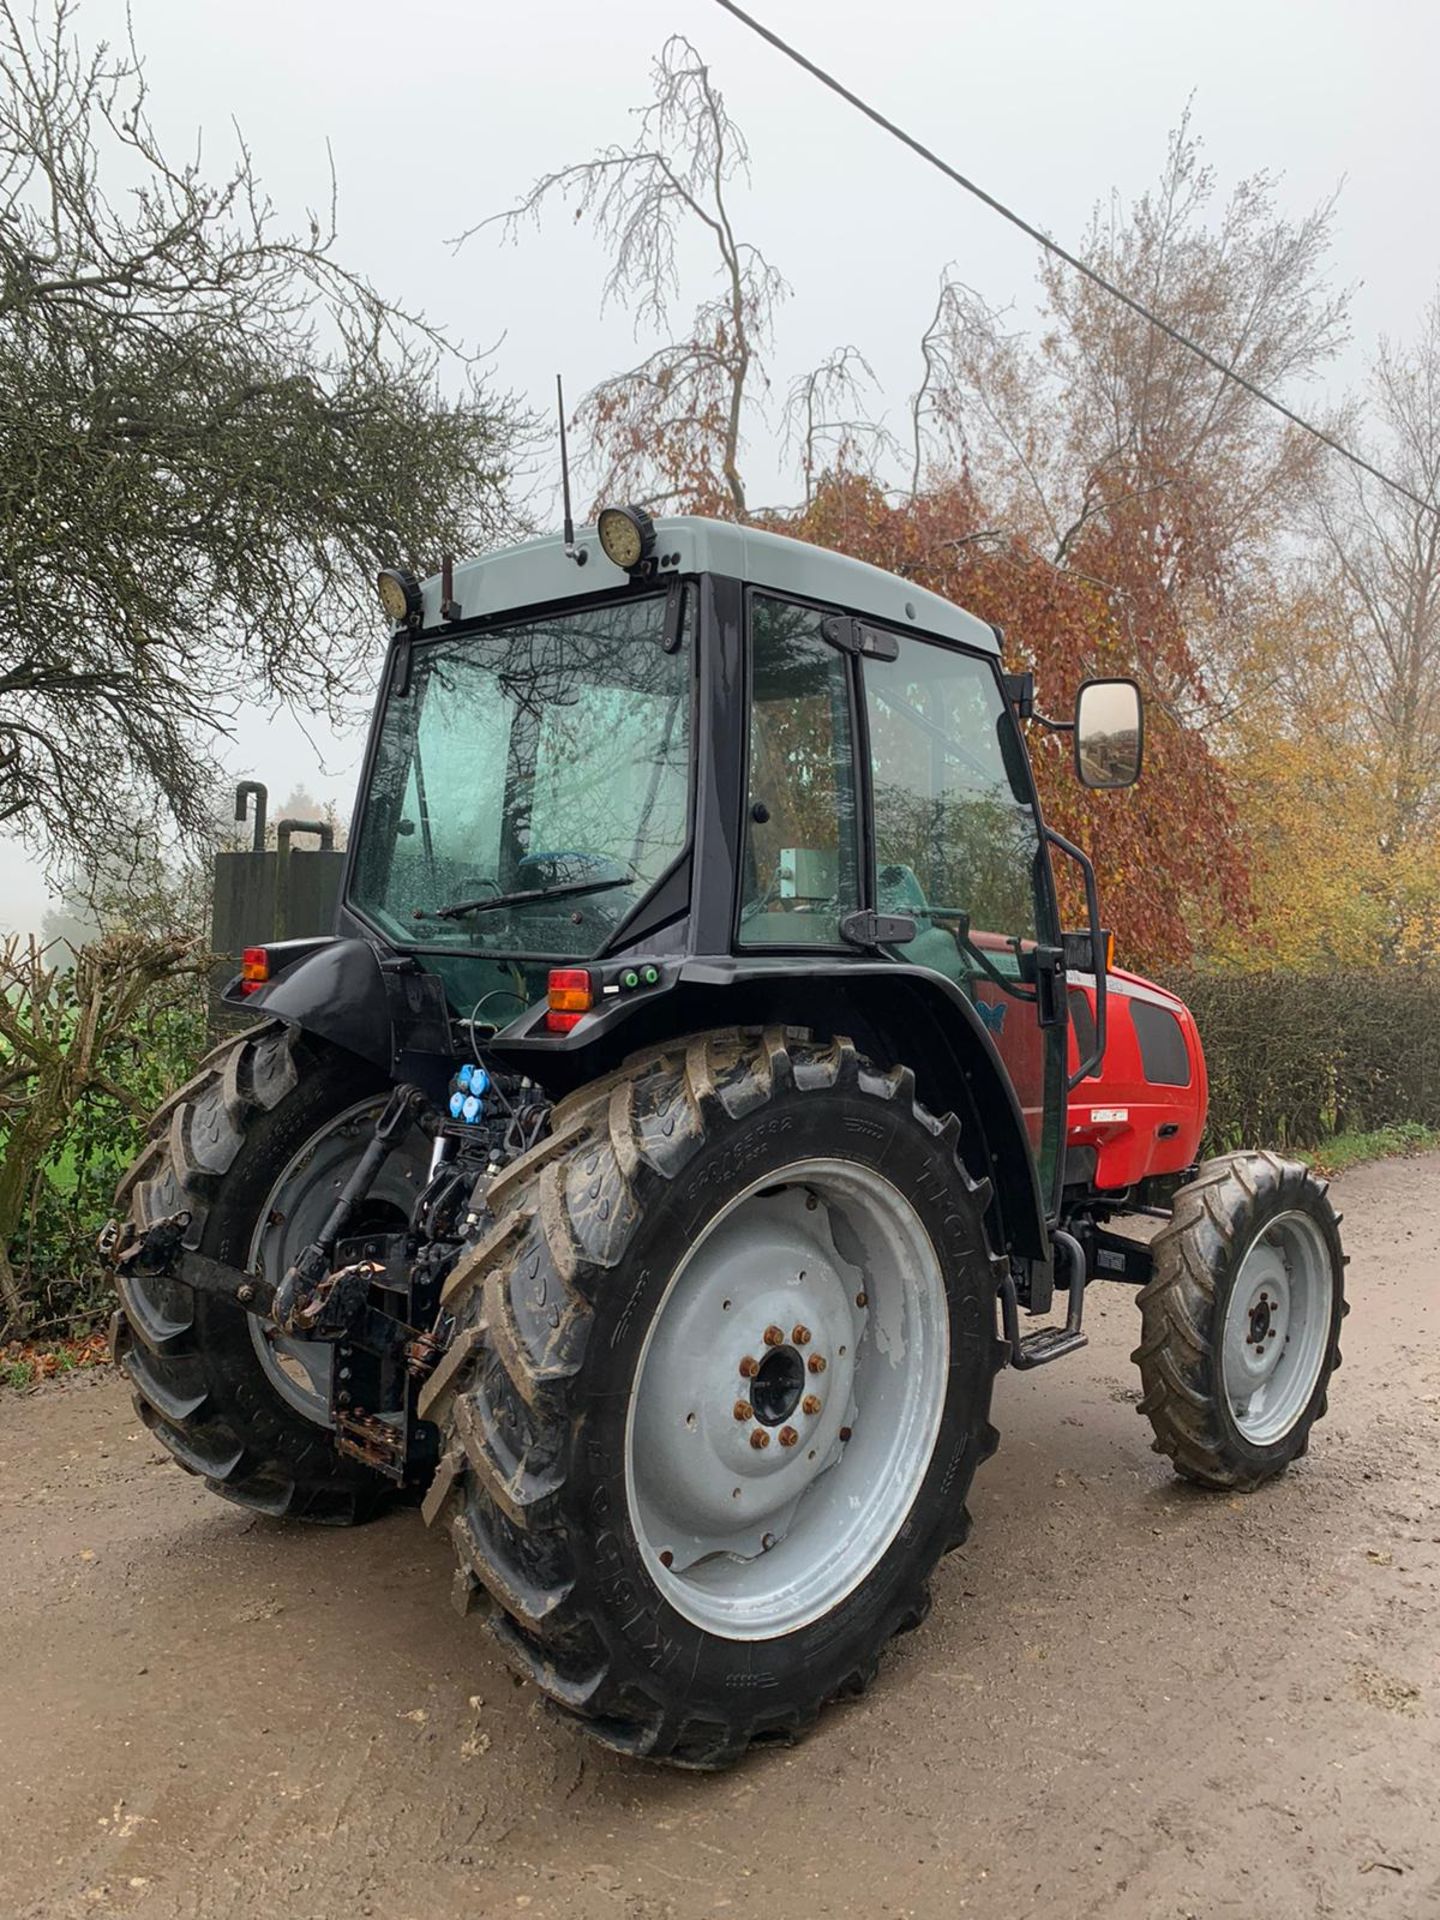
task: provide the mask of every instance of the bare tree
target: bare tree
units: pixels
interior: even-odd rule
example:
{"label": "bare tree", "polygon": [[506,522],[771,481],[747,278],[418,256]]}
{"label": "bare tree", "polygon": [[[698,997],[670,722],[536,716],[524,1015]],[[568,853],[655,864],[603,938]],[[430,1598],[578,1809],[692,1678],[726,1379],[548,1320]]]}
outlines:
{"label": "bare tree", "polygon": [[[1125,520],[1164,554],[1163,583],[1176,592],[1196,583],[1212,594],[1236,561],[1269,545],[1277,515],[1297,513],[1314,488],[1320,448],[1241,387],[1058,260],[1047,256],[1040,272],[1048,312],[1038,344],[1007,333],[975,294],[947,279],[924,343],[923,404],[943,442],[962,449],[993,495],[998,482],[1019,525],[1063,564],[1096,524]],[[1214,171],[1204,165],[1187,117],[1172,136],[1159,185],[1125,209],[1115,200],[1096,212],[1081,250],[1085,258],[1162,318],[1266,391],[1313,377],[1344,344],[1348,297],[1329,288],[1324,273],[1333,203],[1293,220],[1277,210],[1275,180],[1262,173],[1240,183],[1213,223]]]}
{"label": "bare tree", "polygon": [[668,331],[680,284],[678,255],[683,232],[698,227],[713,251],[719,290],[695,309],[685,338],[662,345],[635,367],[601,384],[584,400],[578,418],[590,431],[601,466],[600,492],[639,495],[663,488],[682,494],[690,505],[745,516],[748,502],[739,464],[747,406],[776,306],[788,289],[758,249],[737,235],[732,204],[733,183],[748,172],[748,148],[704,62],[687,38],[674,34],[652,65],[654,100],[638,113],[639,133],[633,144],[610,146],[588,161],[572,163],[539,178],[516,208],[479,225],[500,224],[510,238],[526,218],[537,220],[554,199],[573,204],[576,219],[588,217],[612,255],[604,293],[634,312],[636,327]]}
{"label": "bare tree", "polygon": [[[520,424],[511,405],[488,395],[473,362],[454,361],[456,398],[441,392],[442,338],[342,267],[331,218],[288,233],[263,195],[247,150],[220,183],[166,157],[148,119],[142,66],[132,48],[83,50],[70,0],[31,14],[0,0],[0,820],[63,857],[92,850],[116,792],[129,788],[191,828],[204,819],[210,741],[240,699],[266,695],[330,709],[352,690],[376,627],[370,580],[377,562],[433,560],[443,547],[481,544],[509,522],[509,479]],[[106,189],[111,178],[138,182],[119,200]]]}
{"label": "bare tree", "polygon": [[1384,340],[1372,373],[1368,411],[1382,435],[1382,465],[1431,506],[1423,508],[1351,467],[1336,472],[1317,512],[1329,601],[1353,719],[1360,723],[1361,752],[1385,794],[1384,851],[1395,854],[1440,827],[1440,295],[1439,291],[1425,310],[1417,340],[1409,347]]}
{"label": "bare tree", "polygon": [[877,478],[880,465],[898,452],[892,433],[867,410],[866,393],[879,391],[873,367],[856,346],[848,345],[833,350],[823,361],[791,382],[784,408],[784,445],[800,457],[804,486],[804,507],[811,507],[820,475],[842,471]]}

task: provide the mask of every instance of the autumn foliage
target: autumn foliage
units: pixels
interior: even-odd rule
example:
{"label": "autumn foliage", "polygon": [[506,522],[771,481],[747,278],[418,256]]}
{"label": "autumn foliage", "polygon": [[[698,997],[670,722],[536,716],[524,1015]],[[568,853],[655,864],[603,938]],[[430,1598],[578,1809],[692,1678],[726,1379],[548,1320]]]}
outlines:
{"label": "autumn foliage", "polygon": [[[1049,823],[1092,852],[1123,961],[1161,973],[1188,962],[1246,968],[1433,961],[1440,931],[1440,514],[1353,483],[1314,439],[1257,398],[1322,373],[1347,337],[1347,297],[1328,276],[1331,202],[1295,217],[1265,173],[1241,181],[1223,202],[1188,119],[1175,131],[1154,188],[1098,207],[1080,251],[1248,384],[1231,381],[1180,342],[1052,259],[1041,261],[1042,326],[1022,332],[946,267],[931,315],[917,316],[918,380],[902,402],[880,390],[860,345],[823,343],[811,368],[789,379],[779,427],[795,469],[794,506],[756,510],[743,477],[747,432],[766,426],[774,313],[788,291],[779,269],[744,239],[745,143],[702,56],[678,35],[661,50],[637,138],[546,174],[508,217],[511,226],[561,198],[596,227],[612,258],[604,295],[631,308],[646,350],[582,401],[576,422],[600,496],[745,520],[873,562],[965,606],[1003,631],[1006,666],[1035,672],[1040,712],[1061,720],[1087,676],[1135,675],[1146,699],[1145,777],[1129,792],[1088,794],[1071,775],[1069,740],[1032,722],[1029,743]],[[1400,464],[1419,499],[1440,499],[1440,306],[1415,349],[1382,348],[1374,389],[1385,459]],[[681,299],[679,236],[710,248],[715,283],[692,307]],[[1072,873],[1059,865],[1069,914],[1080,908]],[[1324,422],[1353,440],[1358,420]]]}

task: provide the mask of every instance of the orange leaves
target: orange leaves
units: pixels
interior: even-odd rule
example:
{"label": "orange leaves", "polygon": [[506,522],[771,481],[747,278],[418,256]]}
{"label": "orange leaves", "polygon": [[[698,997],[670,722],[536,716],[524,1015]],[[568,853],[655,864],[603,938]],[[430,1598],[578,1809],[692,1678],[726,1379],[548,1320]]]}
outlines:
{"label": "orange leaves", "polygon": [[[1089,793],[1075,780],[1069,739],[1029,727],[1029,746],[1045,815],[1063,834],[1087,847],[1098,869],[1104,917],[1115,928],[1124,963],[1162,969],[1186,960],[1217,926],[1248,926],[1251,916],[1246,850],[1225,771],[1199,730],[1183,723],[1176,690],[1196,706],[1205,694],[1178,620],[1121,543],[1091,537],[1077,545],[1075,566],[1056,566],[1019,539],[996,534],[969,482],[950,480],[896,506],[869,480],[834,475],[821,484],[808,511],[769,521],[780,530],[888,568],[958,603],[1003,630],[1006,666],[1036,672],[1038,705],[1049,717],[1068,720],[1079,683],[1088,676],[1136,672],[1147,692],[1146,767],[1139,787],[1122,793]],[[1059,875],[1067,923],[1078,925],[1083,905],[1068,873]],[[1132,607],[1143,598],[1151,613],[1147,626],[1137,624]]]}

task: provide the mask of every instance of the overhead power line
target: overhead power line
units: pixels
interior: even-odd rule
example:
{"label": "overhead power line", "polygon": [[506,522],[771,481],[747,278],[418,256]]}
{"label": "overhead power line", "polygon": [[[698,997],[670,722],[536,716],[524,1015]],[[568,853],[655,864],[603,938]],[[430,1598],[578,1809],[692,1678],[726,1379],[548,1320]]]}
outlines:
{"label": "overhead power line", "polygon": [[731,0],[715,0],[719,6],[931,166],[1156,329],[1363,472],[1397,492],[1425,512],[1440,515],[1440,504],[1426,499],[1299,414],[1158,315],[954,167],[789,42]]}

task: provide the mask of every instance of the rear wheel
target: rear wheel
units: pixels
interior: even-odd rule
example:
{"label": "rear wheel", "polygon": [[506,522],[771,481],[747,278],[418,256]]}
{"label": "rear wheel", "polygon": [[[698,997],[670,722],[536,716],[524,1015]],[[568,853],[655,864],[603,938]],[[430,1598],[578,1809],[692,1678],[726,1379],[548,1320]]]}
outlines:
{"label": "rear wheel", "polygon": [[[216,1050],[154,1120],[151,1141],[122,1181],[116,1198],[140,1231],[183,1209],[193,1217],[186,1241],[213,1258],[277,1278],[314,1235],[367,1142],[390,1087],[384,1076],[361,1061],[272,1025],[252,1030]],[[173,1279],[127,1275],[121,1279],[116,1348],[142,1418],[177,1461],[226,1498],[267,1512],[338,1524],[366,1517],[386,1495],[388,1481],[337,1452],[328,1422],[330,1345],[282,1339],[267,1321]],[[381,1172],[358,1230],[404,1226],[426,1166],[426,1144],[418,1131],[402,1142]]]}
{"label": "rear wheel", "polygon": [[1145,1390],[1139,1409],[1151,1419],[1157,1450],[1170,1455],[1178,1474],[1203,1486],[1252,1490],[1306,1451],[1312,1426],[1326,1413],[1329,1378],[1340,1362],[1339,1329],[1346,1308],[1338,1221],[1323,1184],[1303,1166],[1269,1153],[1242,1153],[1211,1160],[1177,1196],[1171,1221],[1153,1241],[1154,1277],[1141,1292],[1142,1340],[1135,1354]]}
{"label": "rear wheel", "polygon": [[934,1562],[965,1536],[968,1483],[995,1440],[988,1418],[993,1376],[1004,1349],[994,1334],[996,1276],[984,1233],[987,1192],[970,1180],[957,1154],[958,1126],[918,1107],[908,1071],[875,1071],[844,1040],[823,1045],[772,1033],[720,1033],[644,1056],[558,1111],[553,1137],[496,1184],[496,1227],[447,1283],[458,1334],[421,1407],[447,1426],[448,1447],[425,1507],[448,1521],[459,1554],[461,1600],[489,1597],[501,1643],[548,1697],[617,1749],[688,1766],[723,1766],[755,1740],[800,1734],[829,1697],[863,1691],[889,1638],[924,1617]]}

